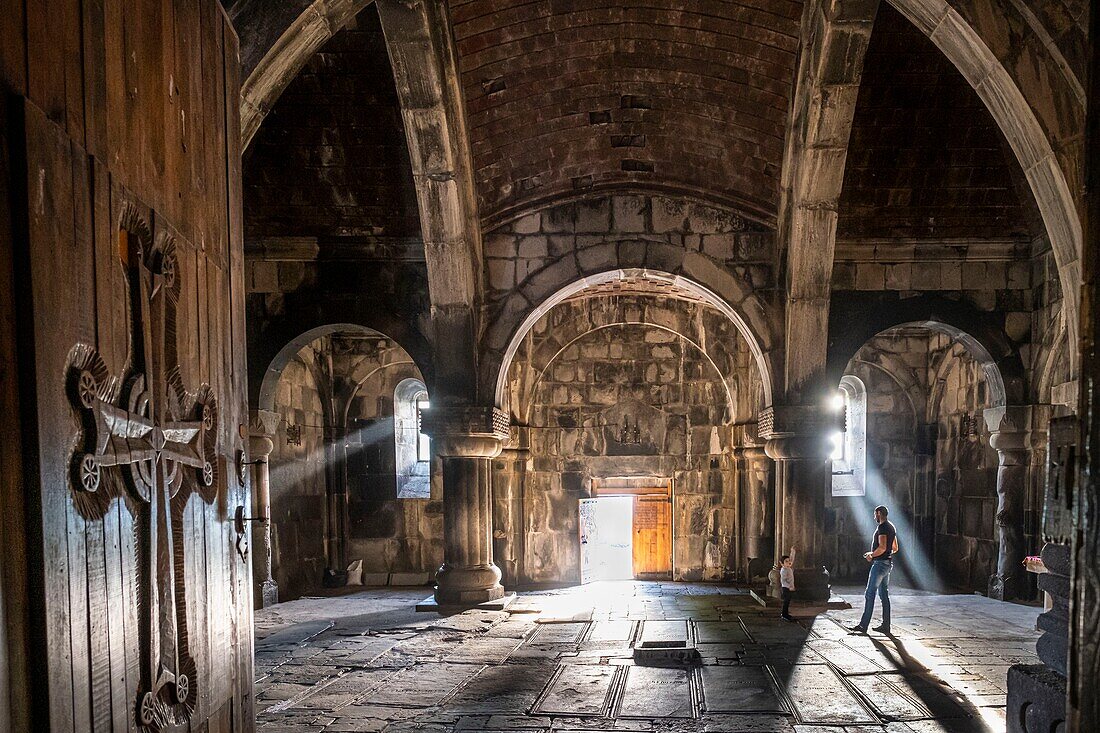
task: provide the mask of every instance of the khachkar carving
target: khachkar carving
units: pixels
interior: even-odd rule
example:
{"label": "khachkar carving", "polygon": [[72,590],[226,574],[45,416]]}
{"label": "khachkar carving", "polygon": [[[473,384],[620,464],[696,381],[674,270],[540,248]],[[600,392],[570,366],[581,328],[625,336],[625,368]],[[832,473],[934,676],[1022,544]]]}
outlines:
{"label": "khachkar carving", "polygon": [[133,330],[132,370],[123,381],[110,375],[96,350],[79,344],[70,353],[68,384],[70,399],[82,422],[81,439],[73,458],[72,493],[75,506],[85,519],[102,519],[114,498],[121,498],[135,517],[135,541],[139,566],[141,679],[135,713],[139,724],[150,731],[185,722],[193,712],[197,695],[196,666],[188,647],[184,575],[183,510],[192,493],[198,493],[207,504],[214,502],[220,484],[216,456],[217,402],[208,385],[191,394],[185,391],[179,371],[176,340],[176,317],[180,288],[174,245],[169,239],[152,247],[149,236],[124,236],[135,247],[123,247],[128,272]]}

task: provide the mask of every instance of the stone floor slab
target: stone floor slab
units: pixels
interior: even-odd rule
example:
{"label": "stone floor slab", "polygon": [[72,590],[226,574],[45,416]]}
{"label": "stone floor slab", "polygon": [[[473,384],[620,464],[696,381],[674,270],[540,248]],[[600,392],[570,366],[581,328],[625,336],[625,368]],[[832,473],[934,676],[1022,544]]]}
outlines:
{"label": "stone floor slab", "polygon": [[384,686],[365,697],[364,702],[372,705],[410,707],[431,707],[439,704],[461,685],[484,668],[480,665],[439,663],[428,662],[409,667],[405,667],[389,678]]}
{"label": "stone floor slab", "polygon": [[679,669],[641,667],[635,666],[628,669],[617,717],[632,718],[695,718],[694,698],[689,670]]}
{"label": "stone floor slab", "polygon": [[700,644],[711,643],[739,643],[748,642],[749,638],[744,628],[738,621],[719,621],[705,620],[695,622],[696,642]]}
{"label": "stone floor slab", "polygon": [[507,664],[502,666],[486,668],[467,684],[453,697],[448,705],[448,710],[457,714],[488,714],[519,715],[528,713],[556,670],[556,666],[544,665],[523,665]]}
{"label": "stone floor slab", "polygon": [[700,669],[703,697],[703,709],[708,713],[774,713],[785,714],[790,712],[785,702],[777,692],[775,683],[768,668],[763,666],[739,666],[705,666]]}
{"label": "stone floor slab", "polygon": [[539,715],[562,716],[603,716],[607,710],[609,693],[622,668],[617,666],[599,665],[562,665],[553,679],[546,693],[533,708],[532,713]]}
{"label": "stone floor slab", "polygon": [[778,682],[785,690],[793,706],[799,722],[821,724],[858,724],[879,722],[853,694],[831,667],[825,665],[799,664],[788,668],[779,668],[775,670]]}
{"label": "stone floor slab", "polygon": [[642,622],[642,626],[636,646],[643,648],[658,648],[681,647],[687,646],[689,641],[688,621],[684,620],[646,620]]}

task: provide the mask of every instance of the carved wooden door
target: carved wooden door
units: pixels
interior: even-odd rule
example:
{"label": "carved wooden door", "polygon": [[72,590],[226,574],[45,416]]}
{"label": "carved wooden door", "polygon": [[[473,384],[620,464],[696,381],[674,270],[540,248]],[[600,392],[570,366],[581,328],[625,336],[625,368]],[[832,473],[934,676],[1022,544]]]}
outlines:
{"label": "carved wooden door", "polygon": [[[13,153],[0,182],[15,193],[0,204],[13,222],[14,315],[18,359],[27,585],[30,589],[26,639],[27,711],[16,729],[63,732],[200,730],[225,733],[252,730],[252,591],[247,539],[238,546],[232,519],[236,506],[250,506],[247,478],[240,472],[247,412],[243,293],[243,247],[240,229],[237,51],[232,27],[216,0],[174,5],[170,23],[150,23],[162,7],[141,1],[129,4],[64,1],[27,15],[25,33],[39,41],[16,54],[42,75],[37,88],[14,90],[0,124],[0,138]],[[0,45],[21,41],[2,28]]]}

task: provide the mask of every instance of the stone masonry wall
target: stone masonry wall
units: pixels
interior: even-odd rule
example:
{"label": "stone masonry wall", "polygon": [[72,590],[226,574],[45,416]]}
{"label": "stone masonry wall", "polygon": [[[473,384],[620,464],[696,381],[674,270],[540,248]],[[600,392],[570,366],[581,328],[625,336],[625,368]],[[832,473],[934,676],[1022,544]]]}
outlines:
{"label": "stone masonry wall", "polygon": [[997,455],[990,445],[982,414],[991,404],[982,367],[957,341],[928,329],[908,327],[881,334],[866,344],[851,361],[847,372],[861,378],[867,389],[867,496],[829,499],[836,518],[837,576],[861,578],[867,569],[860,556],[868,548],[873,527],[872,508],[881,503],[891,508],[891,519],[899,529],[903,550],[897,568],[903,579],[919,587],[986,591],[989,575],[995,570],[997,543],[995,526]]}
{"label": "stone masonry wall", "polygon": [[935,566],[938,576],[947,586],[970,591],[986,592],[990,575],[995,572],[998,544],[995,520],[997,501],[996,486],[998,461],[996,451],[989,446],[989,437],[982,414],[985,409],[992,406],[980,364],[970,357],[962,346],[940,334],[931,342],[930,365],[931,401],[929,416],[935,420],[937,437],[935,460]]}
{"label": "stone masonry wall", "polygon": [[[282,415],[271,459],[271,480],[274,566],[282,600],[292,599],[318,586],[326,563],[326,441],[335,460],[334,471],[348,488],[348,560],[363,559],[364,573],[403,573],[426,574],[438,567],[442,558],[442,514],[439,472],[433,470],[432,499],[397,499],[394,448],[394,391],[398,383],[407,378],[423,379],[407,354],[391,340],[379,335],[336,334],[318,339],[300,350],[284,369],[276,389],[275,410]],[[286,440],[287,425],[301,426],[301,445],[293,445]]]}
{"label": "stone masonry wall", "polygon": [[[593,478],[638,476],[673,479],[674,574],[677,579],[720,579],[732,576],[739,529],[731,450],[734,424],[750,421],[760,402],[760,383],[755,366],[731,321],[703,304],[642,295],[581,297],[556,306],[536,324],[510,369],[514,420],[530,427],[530,455],[524,490],[526,556],[523,571],[530,582],[576,582],[579,578],[578,499],[591,496]],[[619,442],[623,421],[639,427],[639,443]],[[709,340],[724,344],[725,351],[710,349],[714,360],[695,345]]]}
{"label": "stone masonry wall", "polygon": [[695,200],[658,195],[595,195],[542,208],[488,231],[484,239],[487,306],[482,380],[488,388],[496,379],[507,343],[526,316],[556,293],[586,277],[620,269],[641,268],[682,276],[708,288],[740,314],[767,355],[777,346],[782,322],[775,271],[774,232],[728,209]]}
{"label": "stone masonry wall", "polygon": [[[318,586],[327,563],[325,540],[326,525],[325,452],[322,426],[325,420],[319,388],[309,368],[316,356],[308,346],[297,354],[285,367],[276,391],[275,408],[281,416],[269,461],[271,502],[273,576],[279,585],[280,601],[296,598]],[[301,426],[301,445],[287,443],[287,425]]]}

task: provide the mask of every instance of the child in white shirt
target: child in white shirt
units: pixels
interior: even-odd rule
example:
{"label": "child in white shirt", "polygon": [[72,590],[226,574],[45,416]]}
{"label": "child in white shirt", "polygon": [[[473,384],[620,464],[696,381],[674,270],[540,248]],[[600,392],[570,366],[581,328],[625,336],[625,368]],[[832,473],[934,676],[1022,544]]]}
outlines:
{"label": "child in white shirt", "polygon": [[795,581],[793,569],[793,559],[791,555],[783,555],[781,559],[780,575],[781,595],[783,602],[781,618],[787,621],[795,621],[790,615],[789,610],[792,594],[795,589]]}

